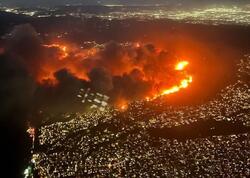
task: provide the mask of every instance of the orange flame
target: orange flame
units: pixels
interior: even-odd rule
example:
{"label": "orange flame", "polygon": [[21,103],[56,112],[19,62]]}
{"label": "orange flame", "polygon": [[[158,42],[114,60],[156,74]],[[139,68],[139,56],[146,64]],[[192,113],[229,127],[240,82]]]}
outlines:
{"label": "orange flame", "polygon": [[55,44],[51,44],[47,45],[43,45],[44,47],[51,48],[58,48],[62,53],[62,57],[61,55],[60,59],[63,59],[69,56],[67,47],[65,45]]}
{"label": "orange flame", "polygon": [[[91,64],[86,63],[88,68],[83,68],[82,61],[88,58],[88,57],[98,55],[100,50],[97,46],[89,49],[83,49],[67,43],[60,43],[55,43],[42,45],[46,48],[51,48],[57,50],[56,56],[52,56],[54,60],[45,60],[45,61],[37,75],[37,79],[39,83],[57,84],[57,80],[53,73],[61,69],[66,69],[76,77],[85,80],[89,80],[87,76],[87,71],[92,68]],[[141,69],[142,73],[142,78],[146,81],[153,82],[154,89],[151,90],[151,95],[144,98],[149,101],[158,97],[171,94],[178,92],[182,89],[186,88],[191,84],[193,80],[192,76],[187,74],[186,68],[189,64],[189,62],[184,60],[179,62],[172,68],[181,76],[183,76],[180,81],[169,88],[161,88],[166,84],[162,82],[165,78],[165,75],[157,75],[153,78],[151,78],[151,73],[146,73],[143,67],[144,63],[138,64],[130,64],[123,68],[116,68],[117,65],[108,66],[110,71],[112,71],[112,75],[122,75],[131,71],[131,68]],[[120,110],[126,110],[128,101],[124,102],[119,101],[117,105]],[[161,63],[155,66],[158,67],[159,65],[159,73],[165,74],[161,67],[165,65]],[[142,46],[139,42],[134,44],[134,47],[139,48]],[[156,56],[162,51],[159,49],[157,49]],[[94,66],[96,64],[93,62]]]}
{"label": "orange flame", "polygon": [[181,90],[179,89],[183,89],[188,87],[191,82],[192,84],[192,76],[189,76],[188,78],[181,80],[180,84],[178,85],[176,85],[172,87],[169,89],[164,90],[160,95],[163,96],[161,95],[166,95],[178,92],[179,91]]}
{"label": "orange flame", "polygon": [[81,60],[82,60],[89,56],[93,55],[97,52],[91,48],[90,50],[80,50],[80,49],[70,45],[66,43],[56,43],[48,44],[44,44],[43,47],[57,50],[58,52],[56,56],[52,56],[52,60],[45,60],[40,69],[37,73],[36,76],[37,81],[42,84],[45,83],[52,85],[58,84],[57,83],[57,81],[54,75],[54,73],[62,69],[66,69],[75,76],[80,79],[87,80],[89,80],[88,79],[85,72],[84,74],[82,67],[81,69]]}
{"label": "orange flame", "polygon": [[115,105],[116,109],[123,112],[124,110],[125,112],[128,108],[129,103],[128,102],[127,100],[123,98],[119,98],[114,105]]}
{"label": "orange flame", "polygon": [[182,61],[178,63],[177,63],[175,67],[175,70],[180,71],[185,69],[185,67],[190,63],[187,61]]}
{"label": "orange flame", "polygon": [[[192,83],[193,79],[194,78],[190,75],[187,75],[186,78],[181,80],[179,84],[180,85],[175,85],[167,89],[165,89],[161,92],[153,97],[152,99],[155,99],[161,96],[172,94],[178,92],[182,89],[186,88]],[[175,69],[177,71],[182,71],[186,68],[189,63],[188,61],[181,61],[176,64]],[[150,100],[149,97],[146,97],[147,102],[148,101]]]}

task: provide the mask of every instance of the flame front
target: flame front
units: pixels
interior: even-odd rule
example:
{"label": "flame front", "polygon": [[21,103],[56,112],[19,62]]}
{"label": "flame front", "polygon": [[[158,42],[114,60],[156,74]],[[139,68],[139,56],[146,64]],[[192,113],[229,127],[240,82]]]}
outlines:
{"label": "flame front", "polygon": [[[190,75],[186,75],[186,77],[180,81],[181,82],[177,85],[175,85],[167,89],[165,89],[161,92],[153,97],[152,99],[155,99],[161,96],[172,94],[178,92],[182,89],[186,88],[192,83],[193,79],[194,78]],[[187,61],[181,61],[176,64],[175,69],[177,71],[184,71],[188,65],[190,63]],[[146,100],[149,100],[147,96]]]}
{"label": "flame front", "polygon": [[178,92],[179,91],[181,90],[179,89],[183,89],[188,87],[191,82],[192,84],[192,76],[189,76],[188,78],[181,80],[180,84],[178,85],[176,85],[172,87],[169,89],[164,90],[160,95],[163,96],[161,95],[166,95]]}
{"label": "flame front", "polygon": [[63,59],[69,56],[67,48],[65,45],[55,44],[51,44],[47,45],[42,45],[45,47],[50,48],[54,48],[59,49],[62,53],[60,57],[60,59]]}
{"label": "flame front", "polygon": [[180,61],[182,62],[177,63],[175,67],[175,70],[180,71],[184,70],[185,68],[189,63],[188,61]]}
{"label": "flame front", "polygon": [[[184,60],[177,62],[178,63],[169,69],[168,60],[174,57],[162,56],[164,50],[155,47],[155,50],[149,51],[148,47],[139,43],[135,43],[128,47],[124,44],[114,44],[94,45],[91,47],[84,48],[71,44],[65,42],[61,43],[44,44],[43,46],[47,56],[45,60],[41,63],[40,69],[35,73],[38,82],[42,84],[48,84],[55,85],[59,82],[56,76],[56,72],[65,69],[71,73],[75,78],[95,83],[100,81],[98,79],[92,80],[88,76],[93,69],[98,68],[104,68],[107,72],[107,76],[111,77],[112,84],[118,85],[111,89],[122,89],[122,85],[136,84],[138,91],[131,92],[133,97],[127,97],[126,92],[120,91],[121,96],[125,102],[115,101],[115,105],[122,110],[126,110],[127,104],[135,98],[144,98],[148,101],[155,99],[158,97],[171,94],[176,93],[183,89],[187,88],[191,84],[193,79],[191,75],[189,75],[187,69],[189,62]],[[143,90],[145,85],[150,86],[148,89]],[[131,53],[130,49],[134,50],[134,53]],[[114,83],[114,79],[120,81]],[[142,95],[139,91],[144,91]],[[137,97],[134,93],[138,93]],[[172,86],[168,84],[173,84]]]}

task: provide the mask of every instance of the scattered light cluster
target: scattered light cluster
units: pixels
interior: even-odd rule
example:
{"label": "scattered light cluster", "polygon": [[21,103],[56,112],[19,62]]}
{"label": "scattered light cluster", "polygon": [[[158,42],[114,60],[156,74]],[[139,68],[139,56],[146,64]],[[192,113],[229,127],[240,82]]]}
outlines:
{"label": "scattered light cluster", "polygon": [[249,9],[246,8],[246,9],[238,7],[214,7],[210,8],[200,9],[196,9],[189,11],[177,11],[177,13],[168,13],[167,18],[175,20],[183,20],[187,22],[194,23],[208,23],[216,25],[219,24],[245,24],[245,25],[250,23],[250,13]]}
{"label": "scattered light cluster", "polygon": [[224,136],[214,136],[206,138],[200,138],[181,141],[175,139],[171,140],[167,139],[153,140],[142,130],[135,134],[131,133],[123,139],[124,135],[110,135],[109,140],[104,140],[108,137],[99,135],[92,138],[87,136],[83,136],[72,143],[72,140],[66,141],[65,144],[70,144],[70,148],[65,146],[57,147],[58,150],[48,150],[48,153],[41,153],[37,156],[36,167],[43,177],[66,177],[70,176],[95,177],[155,177],[159,176],[174,177],[204,176],[211,177],[224,177],[228,175],[233,175],[241,177],[250,176],[250,171],[249,167],[250,161],[249,141],[250,137],[249,134],[245,134]]}
{"label": "scattered light cluster", "polygon": [[[241,121],[245,127],[250,126],[249,104],[250,94],[249,84],[250,70],[250,55],[242,59],[239,65],[238,77],[238,81],[227,87],[214,99],[208,103],[198,106],[174,107],[164,104],[164,98],[159,98],[152,101],[143,101],[133,102],[126,111],[121,112],[108,108],[103,112],[97,111],[83,114],[77,113],[75,117],[66,122],[59,122],[44,126],[40,128],[39,140],[40,144],[36,146],[33,161],[36,169],[42,177],[136,177],[191,177],[246,177],[250,176],[250,137],[249,132],[225,135],[189,138],[185,139],[167,138],[163,136],[157,137],[152,136],[150,129],[174,128],[177,126],[185,126],[200,121],[207,120],[224,121],[233,123],[237,121]],[[61,117],[68,117],[67,114]]]}
{"label": "scattered light cluster", "polygon": [[60,8],[53,8],[47,9],[43,8],[37,9],[25,9],[13,8],[1,7],[0,10],[17,14],[24,14],[24,15],[40,17],[40,18],[53,16],[58,17],[66,16],[81,17],[88,18],[97,17],[110,20],[117,19],[137,18],[142,19],[168,19],[184,21],[190,23],[207,23],[216,25],[219,24],[250,24],[250,13],[249,6],[245,6],[216,6],[200,8],[184,9],[186,8],[169,8],[165,6],[154,6],[150,8],[148,6],[147,8],[143,7],[133,8],[125,6],[118,7],[106,6],[107,9],[101,13],[98,10],[100,10],[98,6],[96,8],[97,12],[91,12],[85,9],[88,7],[81,7],[76,11],[67,9],[63,14]]}

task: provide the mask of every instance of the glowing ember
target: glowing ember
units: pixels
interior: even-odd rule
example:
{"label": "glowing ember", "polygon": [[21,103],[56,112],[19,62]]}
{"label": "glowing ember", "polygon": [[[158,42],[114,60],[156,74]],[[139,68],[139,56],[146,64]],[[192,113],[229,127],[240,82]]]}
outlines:
{"label": "glowing ember", "polygon": [[27,130],[27,132],[32,139],[34,143],[35,137],[35,128],[31,127],[30,126]]}
{"label": "glowing ember", "polygon": [[122,105],[124,106],[121,106],[121,110],[126,110],[127,106],[126,105]]}
{"label": "glowing ember", "polygon": [[122,112],[127,110],[128,108],[128,101],[126,99],[120,98],[115,105],[116,106],[116,110],[117,108],[119,111],[123,111]]}
{"label": "glowing ember", "polygon": [[60,59],[64,59],[64,58],[68,57],[69,53],[68,55],[67,47],[63,45],[57,44],[52,44],[48,45],[43,45],[44,47],[51,48],[55,48],[59,49],[62,53],[62,54],[60,58]]}
{"label": "glowing ember", "polygon": [[136,48],[140,48],[141,46],[139,42],[138,42],[135,44]]}
{"label": "glowing ember", "polygon": [[175,67],[175,70],[179,71],[184,70],[184,68],[190,63],[187,61],[183,61],[179,62]]}
{"label": "glowing ember", "polygon": [[30,137],[34,137],[35,133],[35,129],[33,127],[29,127],[27,130],[27,133],[29,133]]}

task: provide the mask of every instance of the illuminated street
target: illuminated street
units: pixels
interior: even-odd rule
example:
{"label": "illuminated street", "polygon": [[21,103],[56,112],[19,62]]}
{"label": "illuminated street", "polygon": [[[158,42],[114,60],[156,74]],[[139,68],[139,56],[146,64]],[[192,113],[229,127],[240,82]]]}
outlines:
{"label": "illuminated street", "polygon": [[[151,101],[136,102],[130,105],[126,112],[121,113],[108,108],[103,112],[80,114],[68,122],[60,122],[42,127],[39,139],[40,146],[36,146],[43,152],[37,151],[33,156],[35,159],[35,167],[42,176],[62,177],[73,176],[81,176],[148,177],[155,176],[182,177],[204,175],[211,177],[227,176],[231,175],[238,176],[250,176],[249,128],[250,124],[249,107],[249,82],[243,80],[242,75],[250,75],[250,70],[249,56],[245,56],[239,65],[238,74],[239,80],[234,84],[230,85],[223,90],[217,98],[203,105],[195,107],[181,107],[175,108],[165,105],[162,99]],[[165,129],[165,132],[172,133],[168,129],[180,126],[186,126],[203,121],[210,121],[225,122],[225,129],[227,122],[237,123],[238,121],[242,121],[242,133],[216,136],[201,136],[197,135],[192,138],[185,138],[185,136],[179,139],[174,131],[171,136],[161,133],[158,129]],[[210,128],[212,133],[218,132],[216,124]]]}

